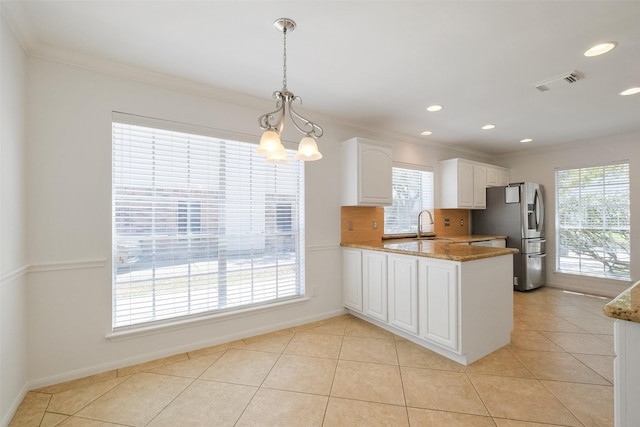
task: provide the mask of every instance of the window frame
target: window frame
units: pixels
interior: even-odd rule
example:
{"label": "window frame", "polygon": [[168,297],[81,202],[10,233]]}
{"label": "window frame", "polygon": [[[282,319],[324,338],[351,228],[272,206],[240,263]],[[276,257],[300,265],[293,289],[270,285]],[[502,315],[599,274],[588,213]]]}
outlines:
{"label": "window frame", "polygon": [[[273,227],[272,233],[265,229],[262,234],[272,234],[277,241],[275,247],[283,243],[294,253],[295,284],[287,283],[288,289],[294,289],[294,294],[249,304],[237,304],[219,309],[210,309],[143,321],[135,321],[125,324],[116,321],[116,311],[115,290],[119,248],[116,233],[116,203],[115,176],[116,172],[112,169],[112,248],[113,259],[111,280],[112,308],[112,333],[107,336],[116,337],[133,333],[137,331],[168,328],[186,323],[195,323],[205,320],[234,317],[245,313],[273,309],[283,305],[307,300],[305,288],[305,171],[303,162],[292,162],[291,166],[297,175],[297,180],[293,184],[296,189],[295,195],[275,192],[270,194],[269,189],[264,189],[264,208],[262,215],[265,227]],[[231,142],[250,146],[251,158],[258,164],[253,157],[257,144],[248,141],[248,136],[232,132],[222,131],[158,119],[117,112],[112,113],[112,123],[146,127],[161,130],[165,132],[177,132],[219,141]],[[215,203],[201,194],[197,198],[190,197],[177,201],[176,222],[176,237],[181,238],[208,238],[204,231],[205,217],[204,208],[206,203]],[[287,204],[287,218],[296,222],[287,224],[288,229],[282,229],[281,218],[278,213],[278,205]],[[283,165],[264,165],[264,158],[260,156],[258,167],[270,168],[275,175]],[[192,216],[193,212],[181,212],[180,207],[188,207],[198,205],[197,219]],[[248,284],[242,286],[254,286],[253,272]],[[273,224],[269,226],[267,216],[273,214]],[[115,146],[112,146],[112,168],[114,164]],[[134,263],[140,254],[135,254],[129,260]],[[289,158],[293,157],[296,151],[288,149]],[[250,268],[254,272],[254,265],[252,260]],[[277,269],[278,257],[274,265]],[[276,279],[276,288],[279,286]]]}
{"label": "window frame", "polygon": [[[631,281],[631,194],[630,190],[631,180],[630,163],[627,159],[614,162],[585,166],[556,168],[554,175],[555,185],[555,273],[595,278],[606,280]],[[607,214],[612,207],[626,209],[627,214],[622,221],[612,225]],[[607,180],[607,169],[626,168],[626,180],[616,182],[614,178]],[[583,174],[595,173],[598,169],[602,169],[602,178],[600,183],[583,183]],[[580,184],[572,186],[561,184],[561,174],[574,175],[573,179],[578,179]],[[619,189],[626,190],[626,203],[619,204],[619,200],[610,197],[617,197]],[[572,197],[571,201],[561,200],[565,191],[575,193],[568,196]],[[565,205],[577,207],[571,212],[567,213],[561,212]],[[599,195],[595,202],[581,201]],[[596,268],[600,268],[598,263],[602,264],[602,273],[596,273]],[[593,238],[602,245],[595,247]],[[590,215],[584,211],[599,213],[597,215]],[[578,264],[573,268],[568,267],[570,263]],[[573,240],[577,243],[573,245],[566,245]],[[619,248],[612,252],[606,249],[614,249],[617,245]],[[579,230],[590,231],[587,235]],[[613,272],[616,267],[619,271],[617,274]],[[601,222],[600,226],[592,224]],[[593,182],[599,180],[592,177]]]}
{"label": "window frame", "polygon": [[[417,235],[417,221],[419,212],[423,210],[429,210],[432,216],[434,215],[435,207],[435,174],[433,168],[428,166],[422,165],[398,162],[393,162],[392,167],[392,181],[393,179],[393,169],[400,169],[411,170],[431,174],[431,189],[429,190],[431,198],[430,203],[427,203],[428,206],[423,206],[414,215],[410,217],[411,227],[416,227],[416,231],[412,231],[393,233],[387,233],[387,209],[392,207],[393,205],[384,207],[384,219],[385,217],[383,235],[386,238],[390,238]],[[393,181],[392,183],[392,190],[393,188]]]}

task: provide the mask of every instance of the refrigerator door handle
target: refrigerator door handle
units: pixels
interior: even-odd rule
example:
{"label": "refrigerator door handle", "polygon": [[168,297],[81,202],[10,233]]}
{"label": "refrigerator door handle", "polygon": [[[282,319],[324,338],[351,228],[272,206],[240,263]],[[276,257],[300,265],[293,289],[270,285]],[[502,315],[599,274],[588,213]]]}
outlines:
{"label": "refrigerator door handle", "polygon": [[541,232],[544,221],[544,208],[543,203],[541,199],[540,194],[538,188],[535,191],[534,201],[536,220],[536,231]]}
{"label": "refrigerator door handle", "polygon": [[542,258],[546,257],[546,253],[541,253],[543,254],[536,254],[528,255],[529,258]]}

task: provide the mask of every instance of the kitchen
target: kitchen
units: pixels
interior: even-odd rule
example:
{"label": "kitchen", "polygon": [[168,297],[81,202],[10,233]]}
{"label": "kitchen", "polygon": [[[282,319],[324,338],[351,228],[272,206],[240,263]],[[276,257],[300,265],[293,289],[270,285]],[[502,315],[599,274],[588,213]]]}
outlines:
{"label": "kitchen", "polygon": [[[110,259],[111,135],[110,123],[112,111],[124,111],[217,129],[230,129],[259,138],[254,119],[274,107],[267,97],[278,82],[281,64],[275,64],[274,79],[262,82],[263,99],[247,99],[235,93],[138,69],[134,70],[103,63],[102,69],[84,56],[63,57],[41,45],[30,47],[27,54],[5,23],[3,14],[3,102],[3,126],[12,138],[3,139],[3,186],[11,182],[12,193],[3,192],[2,382],[8,391],[3,394],[3,416],[28,383],[31,388],[175,353],[190,346],[213,344],[211,336],[223,341],[288,326],[293,322],[308,322],[342,313],[340,222],[340,158],[339,143],[356,135],[394,143],[393,162],[430,166],[437,175],[439,161],[454,158],[466,158],[509,168],[512,182],[528,181],[541,183],[547,190],[547,215],[553,216],[554,175],[556,167],[589,165],[628,158],[632,183],[638,182],[639,129],[619,126],[619,132],[594,135],[579,133],[563,137],[564,144],[499,155],[449,146],[402,134],[355,125],[320,114],[309,114],[328,131],[318,144],[325,158],[306,167],[306,262],[307,288],[315,293],[308,303],[254,316],[244,320],[231,320],[108,344],[104,337],[111,327]],[[548,285],[598,294],[616,295],[629,285],[612,281],[555,274],[549,261]],[[292,83],[312,112],[316,102],[304,83]],[[555,248],[553,221],[547,221],[547,257],[553,260]],[[307,25],[299,20],[300,28],[291,36],[291,59],[302,53],[293,47],[294,40],[304,39]],[[632,242],[637,241],[638,216],[631,216]],[[631,211],[640,209],[636,188],[632,186]],[[625,99],[627,109],[637,116],[637,100]],[[273,55],[279,58],[279,38],[275,34]],[[632,250],[632,265],[639,265],[638,251]],[[323,87],[321,78],[314,75],[313,85]],[[631,37],[626,49],[638,48]],[[626,45],[618,37],[620,53]],[[301,75],[291,67],[291,78]],[[541,71],[539,80],[549,76]],[[271,27],[263,36],[271,36]]]}

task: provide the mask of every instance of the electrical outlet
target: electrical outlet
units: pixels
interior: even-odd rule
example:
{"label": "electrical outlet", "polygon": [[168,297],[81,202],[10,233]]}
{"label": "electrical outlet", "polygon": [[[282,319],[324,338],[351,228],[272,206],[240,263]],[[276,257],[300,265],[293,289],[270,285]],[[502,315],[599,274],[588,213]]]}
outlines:
{"label": "electrical outlet", "polygon": [[464,219],[461,218],[460,221],[460,226],[464,226]]}
{"label": "electrical outlet", "polygon": [[376,230],[378,229],[378,222],[379,221],[375,220],[373,222],[373,229]]}
{"label": "electrical outlet", "polygon": [[450,220],[449,218],[445,218],[444,221],[444,226],[446,227],[450,226]]}

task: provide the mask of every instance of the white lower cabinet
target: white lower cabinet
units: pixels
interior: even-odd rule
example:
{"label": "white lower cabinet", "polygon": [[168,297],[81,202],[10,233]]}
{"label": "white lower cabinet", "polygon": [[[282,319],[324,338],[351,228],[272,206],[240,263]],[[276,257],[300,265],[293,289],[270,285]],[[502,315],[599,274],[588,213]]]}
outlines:
{"label": "white lower cabinet", "polygon": [[417,273],[418,261],[412,257],[397,255],[388,255],[388,292],[389,324],[403,330],[414,334],[418,334],[418,278]]}
{"label": "white lower cabinet", "polygon": [[351,248],[343,248],[344,305],[352,314],[390,331],[464,365],[471,363],[509,343],[513,322],[513,263],[511,254],[462,262],[425,257]]}
{"label": "white lower cabinet", "polygon": [[420,313],[419,318],[419,336],[423,338],[439,344],[453,351],[459,351],[458,316],[458,286],[457,265],[450,262],[440,262],[421,258],[418,262],[418,281]]}
{"label": "white lower cabinet", "polygon": [[377,251],[368,251],[364,250],[362,254],[363,313],[373,318],[386,322],[387,318],[387,257],[385,252]]}
{"label": "white lower cabinet", "polygon": [[358,249],[343,248],[343,294],[344,306],[358,312],[363,312],[362,265],[362,251]]}
{"label": "white lower cabinet", "polygon": [[617,319],[614,324],[614,344],[616,356],[614,363],[614,427],[636,426],[640,418],[640,365],[638,361],[640,357],[640,323]]}

